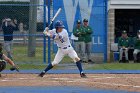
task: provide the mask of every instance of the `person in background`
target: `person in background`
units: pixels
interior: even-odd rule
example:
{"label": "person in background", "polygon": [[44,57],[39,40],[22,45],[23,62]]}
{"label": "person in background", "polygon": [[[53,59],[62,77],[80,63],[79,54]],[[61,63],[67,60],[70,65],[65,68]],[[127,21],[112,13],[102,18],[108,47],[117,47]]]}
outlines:
{"label": "person in background", "polygon": [[18,30],[17,20],[15,18],[13,21],[9,18],[5,18],[3,21],[2,25],[2,29],[4,36],[4,49],[6,50],[8,58],[11,58],[9,59],[13,60],[12,56],[12,52],[13,38],[13,34],[14,30]]}
{"label": "person in background", "polygon": [[130,45],[130,39],[127,35],[127,33],[124,29],[124,31],[122,31],[122,35],[123,36],[119,37],[118,44],[120,55],[119,62],[122,62],[123,53],[124,51],[125,55],[126,62],[129,62],[128,56],[128,52]]}
{"label": "person in background", "polygon": [[27,26],[22,23],[24,22],[20,22],[19,25],[19,30],[23,38],[23,44],[26,44],[27,42],[27,38],[26,34],[27,34],[25,30],[25,26]]}
{"label": "person in background", "polygon": [[94,63],[91,59],[92,45],[92,35],[93,33],[92,29],[88,24],[88,19],[84,19],[83,22],[83,26],[82,26],[85,33],[84,37],[85,39],[84,38],[85,46],[85,51],[87,58],[88,62],[90,63]]}
{"label": "person in background", "polygon": [[81,25],[81,21],[80,20],[76,20],[78,21],[75,23],[77,23],[75,28],[73,30],[73,35],[79,38],[77,39],[79,40],[74,40],[75,49],[82,61],[83,62],[87,61],[85,59],[85,45],[84,41],[85,37],[84,39],[85,33]]}

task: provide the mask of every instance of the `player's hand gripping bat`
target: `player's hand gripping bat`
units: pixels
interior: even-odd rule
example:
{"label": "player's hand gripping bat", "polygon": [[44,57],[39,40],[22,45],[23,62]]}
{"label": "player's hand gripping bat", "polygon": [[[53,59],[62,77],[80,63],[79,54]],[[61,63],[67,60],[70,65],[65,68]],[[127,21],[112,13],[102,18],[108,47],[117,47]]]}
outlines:
{"label": "player's hand gripping bat", "polygon": [[61,12],[61,8],[59,8],[55,15],[52,19],[48,27],[47,26],[43,32],[45,34],[43,35],[50,36],[50,33],[48,32],[49,28],[53,22],[59,14]]}

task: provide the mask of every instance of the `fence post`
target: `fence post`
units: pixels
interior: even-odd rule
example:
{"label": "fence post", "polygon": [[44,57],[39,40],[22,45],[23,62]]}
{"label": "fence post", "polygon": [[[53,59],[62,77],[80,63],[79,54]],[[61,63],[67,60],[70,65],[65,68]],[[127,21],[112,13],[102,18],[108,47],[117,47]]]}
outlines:
{"label": "fence post", "polygon": [[[51,63],[51,41],[49,36],[48,39],[48,63]],[[51,21],[50,17],[51,19],[50,15],[50,11],[51,7],[50,9],[51,4],[51,0],[48,0],[48,24],[50,24],[50,19]]]}
{"label": "fence post", "polygon": [[[46,36],[44,34],[43,47],[43,62],[46,63]],[[44,15],[43,17],[44,21],[43,19],[44,26],[43,24],[45,30],[46,24],[46,0],[44,0],[44,8],[43,6],[44,10]]]}

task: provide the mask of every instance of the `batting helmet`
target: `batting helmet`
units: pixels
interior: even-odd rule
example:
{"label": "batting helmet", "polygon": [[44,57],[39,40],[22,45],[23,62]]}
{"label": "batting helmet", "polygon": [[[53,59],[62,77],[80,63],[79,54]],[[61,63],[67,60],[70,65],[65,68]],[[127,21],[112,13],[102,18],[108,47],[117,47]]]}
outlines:
{"label": "batting helmet", "polygon": [[61,27],[59,28],[64,28],[63,22],[61,21],[56,21],[55,26],[55,28]]}

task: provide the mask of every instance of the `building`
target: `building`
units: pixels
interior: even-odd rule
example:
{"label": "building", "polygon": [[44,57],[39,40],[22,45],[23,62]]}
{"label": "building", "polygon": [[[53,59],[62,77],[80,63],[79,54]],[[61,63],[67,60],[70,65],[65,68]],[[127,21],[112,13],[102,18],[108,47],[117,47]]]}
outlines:
{"label": "building", "polygon": [[110,47],[111,43],[117,43],[117,38],[121,35],[121,31],[124,30],[126,30],[129,36],[132,37],[136,36],[137,32],[140,28],[140,0],[108,0],[108,37],[109,35],[108,40],[108,60],[110,60]]}

